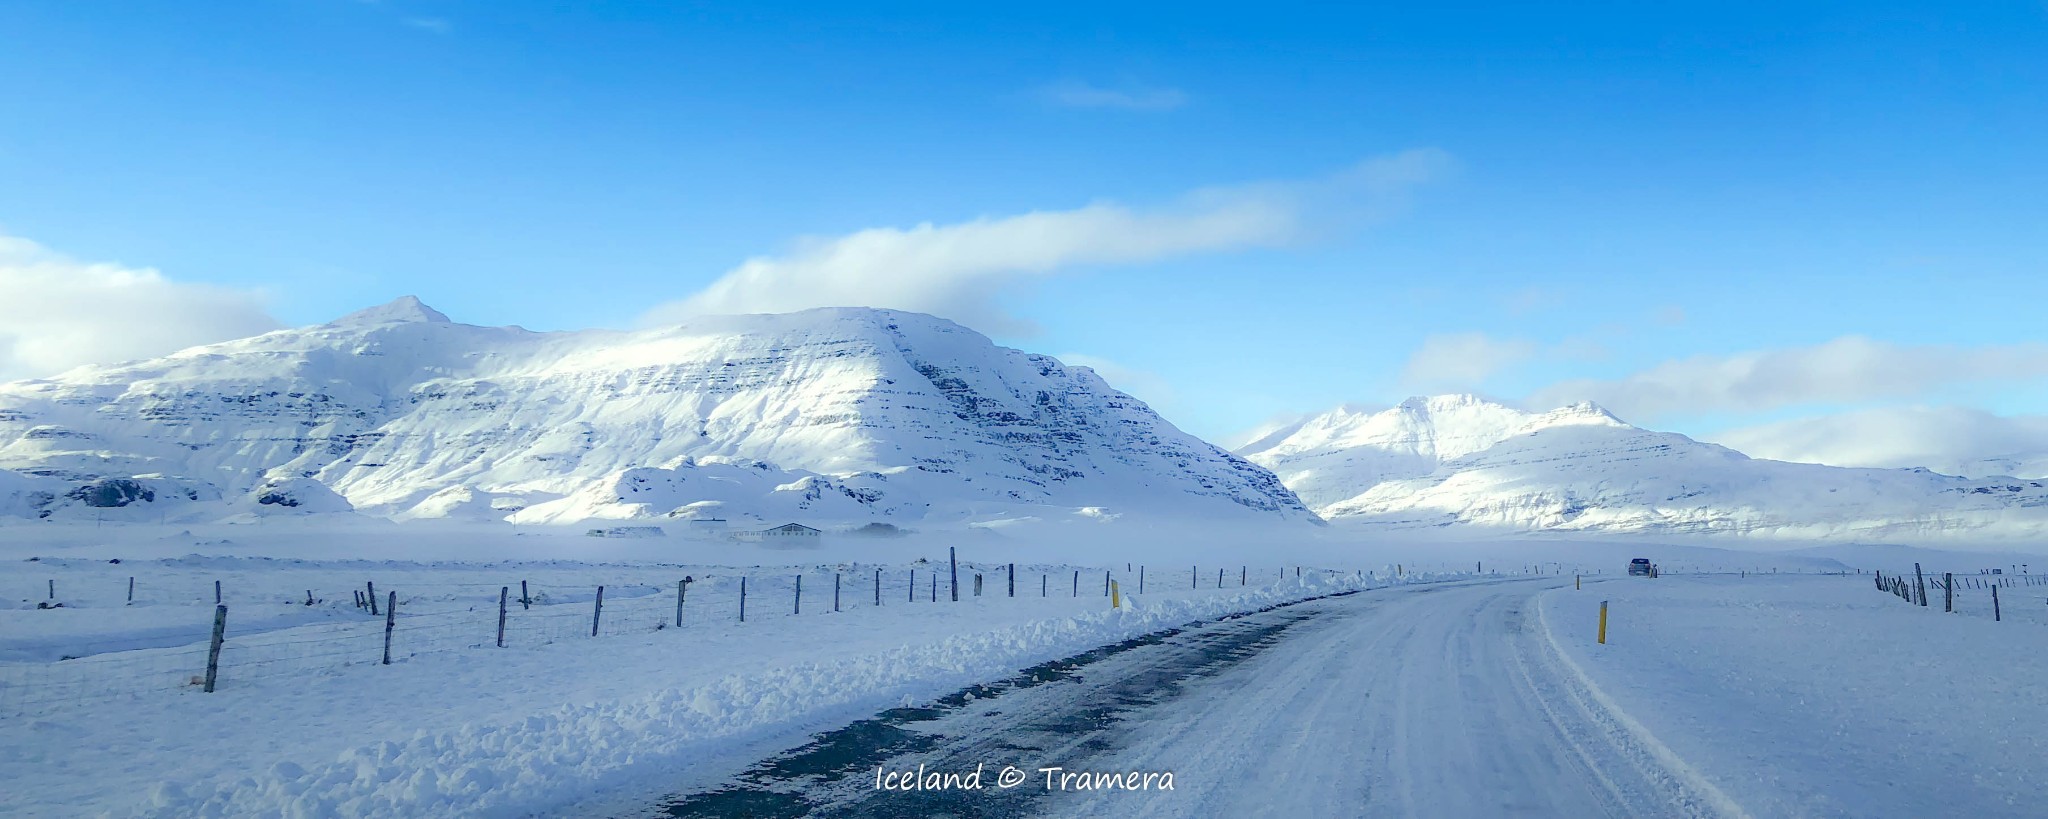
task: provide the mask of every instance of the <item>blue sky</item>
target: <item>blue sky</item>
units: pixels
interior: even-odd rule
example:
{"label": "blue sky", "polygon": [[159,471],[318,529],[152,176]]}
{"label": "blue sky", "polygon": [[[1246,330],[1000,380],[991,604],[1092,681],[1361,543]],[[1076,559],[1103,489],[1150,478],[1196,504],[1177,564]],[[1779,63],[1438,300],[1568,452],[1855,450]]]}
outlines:
{"label": "blue sky", "polygon": [[[948,314],[1010,345],[1087,360],[1194,432],[1220,438],[1276,415],[1457,388],[1534,403],[1593,397],[1634,420],[1696,434],[1889,406],[1962,406],[2010,417],[2048,413],[2041,312],[2048,290],[2048,3],[1466,4],[1454,8],[1044,4],[1004,12],[960,4],[777,6],[609,3],[567,12],[542,3],[297,0],[207,4],[28,1],[0,6],[0,235],[42,256],[155,270],[192,302],[193,334],[222,333],[258,320],[308,324],[412,292],[461,321],[552,329],[638,325],[706,306],[784,308],[797,290]],[[51,314],[23,284],[0,312],[0,342],[26,351]],[[714,297],[706,290],[752,259],[764,284]],[[934,241],[947,249],[913,279],[890,272]],[[840,249],[887,246],[849,264]]]}

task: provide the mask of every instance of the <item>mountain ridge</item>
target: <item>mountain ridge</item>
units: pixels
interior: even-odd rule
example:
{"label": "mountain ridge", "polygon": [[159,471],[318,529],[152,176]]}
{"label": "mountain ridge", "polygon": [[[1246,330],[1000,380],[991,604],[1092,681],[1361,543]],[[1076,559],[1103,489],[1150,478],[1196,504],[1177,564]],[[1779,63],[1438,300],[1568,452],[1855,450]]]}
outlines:
{"label": "mountain ridge", "polygon": [[[962,507],[1103,507],[1240,512],[1319,522],[1271,473],[1181,431],[1086,368],[1067,367],[1054,358],[1001,347],[961,325],[922,314],[864,308],[825,308],[796,313],[709,317],[651,330],[549,332],[458,324],[408,296],[323,324],[183,350],[160,359],[76,370],[51,379],[0,385],[0,468],[66,485],[38,500],[16,490],[14,506],[65,509],[64,492],[90,481],[150,476],[203,495],[234,499],[283,480],[314,479],[366,513],[397,517],[433,516],[435,510],[502,518],[617,479],[629,469],[655,469],[700,476],[707,464],[765,464],[787,483],[865,475],[887,483],[862,516],[920,516],[934,510],[958,516]],[[745,514],[746,498],[731,498],[724,510]]]}
{"label": "mountain ridge", "polygon": [[1629,425],[1597,405],[1583,402],[1536,414],[1468,394],[1411,399],[1386,410],[1365,413],[1350,405],[1304,419],[1283,435],[1270,435],[1238,453],[1271,469],[1316,511],[1334,523],[1405,529],[1459,527],[1513,532],[1592,531],[1663,535],[1714,533],[1786,538],[2016,536],[2048,533],[2048,484],[2007,478],[1971,479],[1916,469],[1849,468],[1756,459],[1726,447]]}

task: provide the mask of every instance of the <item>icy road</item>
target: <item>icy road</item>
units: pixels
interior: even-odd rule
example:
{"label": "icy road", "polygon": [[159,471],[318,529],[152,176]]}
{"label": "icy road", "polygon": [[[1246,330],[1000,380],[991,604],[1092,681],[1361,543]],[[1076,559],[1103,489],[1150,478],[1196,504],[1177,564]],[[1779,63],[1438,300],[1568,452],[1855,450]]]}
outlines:
{"label": "icy road", "polygon": [[[677,816],[1247,816],[1741,816],[1741,809],[1594,692],[1548,641],[1532,598],[1554,581],[1400,587],[1312,601],[1110,647],[950,697],[929,707],[898,709],[821,736],[809,745],[766,761],[731,783],[676,797],[652,812]],[[1159,776],[1134,780],[1146,790],[1077,790],[1079,780],[1062,773],[1172,773],[1170,791]]]}

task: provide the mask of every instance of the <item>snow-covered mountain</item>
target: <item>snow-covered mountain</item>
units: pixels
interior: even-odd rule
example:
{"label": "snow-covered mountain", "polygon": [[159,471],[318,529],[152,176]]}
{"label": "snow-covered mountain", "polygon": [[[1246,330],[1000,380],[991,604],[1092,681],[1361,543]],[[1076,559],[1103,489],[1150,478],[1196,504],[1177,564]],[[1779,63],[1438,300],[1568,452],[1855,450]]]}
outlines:
{"label": "snow-covered mountain", "polygon": [[32,516],[164,517],[166,503],[284,513],[346,509],[393,517],[518,517],[538,521],[634,517],[787,517],[832,520],[1009,514],[1013,509],[1151,511],[1173,514],[1247,514],[1310,521],[1317,518],[1268,471],[1182,432],[1085,368],[1006,348],[951,322],[920,314],[856,308],[709,318],[647,331],[541,332],[462,325],[409,297],[325,324],[185,350],[162,359],[74,370],[57,377],[0,386],[0,512]]}
{"label": "snow-covered mountain", "polygon": [[1632,426],[1589,403],[1534,414],[1468,395],[1412,399],[1380,413],[1345,407],[1286,426],[1239,450],[1239,454],[1272,470],[1314,509],[1333,522],[1402,527],[1469,526],[1511,531],[1548,530],[1666,534],[1723,533],[1775,538],[2007,537],[2048,532],[2048,484],[2034,480],[1961,478],[1919,469],[1845,468],[1754,459],[1728,448]]}

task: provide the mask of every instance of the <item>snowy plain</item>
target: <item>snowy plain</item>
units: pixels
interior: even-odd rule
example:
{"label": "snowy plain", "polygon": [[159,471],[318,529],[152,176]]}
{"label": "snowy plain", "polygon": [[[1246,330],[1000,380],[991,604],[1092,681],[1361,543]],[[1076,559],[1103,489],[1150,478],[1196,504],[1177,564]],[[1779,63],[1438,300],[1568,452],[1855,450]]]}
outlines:
{"label": "snowy plain", "polygon": [[[1542,622],[1590,683],[1753,815],[1892,815],[1837,783],[1817,798],[1796,787],[1808,777],[1854,783],[1920,764],[1881,752],[1894,732],[1876,715],[1910,707],[1913,692],[1962,691],[2006,714],[2037,714],[2044,695],[2012,642],[2048,625],[2010,612],[2036,586],[2012,589],[2005,622],[1907,605],[1853,571],[1952,553],[1833,549],[1824,554],[1725,550],[1697,543],[1348,541],[1339,536],[1085,526],[938,531],[902,539],[833,538],[820,548],[790,549],[676,538],[597,539],[563,528],[416,524],[339,526],[0,526],[0,679],[17,685],[0,691],[0,814],[47,816],[527,816],[659,796],[686,769],[692,781],[716,781],[821,732],[894,706],[924,702],[1032,665],[1185,624],[1353,589],[1525,579],[1564,587],[1541,598]],[[1960,802],[2003,816],[2043,779],[2025,733],[1972,707],[1905,724],[1943,756],[1916,787],[1968,791]],[[1707,690],[1696,681],[1733,675],[1839,702],[1809,718],[1717,724],[1735,688]],[[1814,588],[1826,592],[1825,646],[1785,648],[1780,613]],[[1786,750],[1828,735],[1854,738],[1865,749],[1844,765],[1745,756],[1744,742]],[[218,579],[231,614],[217,693],[198,692]],[[400,598],[392,666],[380,665],[385,619],[355,607],[353,591],[370,582]],[[1583,605],[1597,594],[1616,602],[1610,645],[1587,649]],[[1652,555],[1669,573],[1655,581],[1608,580],[1634,554]],[[1974,572],[2024,555],[1958,555],[1941,570]],[[947,548],[960,552],[963,601],[954,605],[943,577]],[[506,649],[494,647],[498,593],[510,588]],[[674,626],[676,580],[692,576],[681,628]],[[589,637],[597,585],[607,586],[599,639]],[[135,681],[93,671],[94,662],[144,671]],[[1100,588],[1107,572],[1125,604],[1112,611]],[[739,578],[749,581],[748,621],[737,621]],[[1975,765],[1992,773],[1987,781],[1950,779]],[[2005,746],[1971,747],[1984,725]],[[523,579],[536,602],[530,611],[515,602]],[[1018,597],[1008,598],[1007,564],[1016,561]],[[795,613],[794,577],[804,576],[802,613]],[[840,576],[840,612],[831,612],[833,574]],[[879,568],[885,581],[876,607],[872,579]]]}
{"label": "snowy plain", "polygon": [[[2040,816],[2048,805],[2048,656],[2040,651],[2048,631],[2048,586],[2017,583],[2000,591],[2028,615],[1992,621],[1986,591],[1964,595],[1985,605],[1945,614],[1938,591],[1924,608],[1877,590],[1870,575],[1838,577],[1764,574],[1616,579],[1548,592],[1540,601],[1541,623],[1560,651],[1612,704],[1755,816]],[[1603,599],[1610,607],[1606,645],[1597,643],[1598,608]]]}

